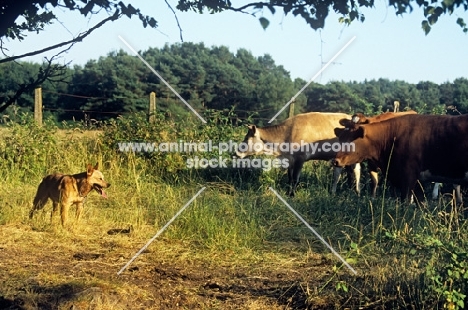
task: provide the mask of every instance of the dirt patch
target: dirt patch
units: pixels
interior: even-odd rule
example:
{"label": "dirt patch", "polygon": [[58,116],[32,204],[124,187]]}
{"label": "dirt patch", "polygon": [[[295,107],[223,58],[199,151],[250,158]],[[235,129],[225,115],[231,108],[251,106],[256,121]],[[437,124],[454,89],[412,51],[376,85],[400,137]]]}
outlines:
{"label": "dirt patch", "polygon": [[[135,246],[129,243],[127,235],[108,235],[106,229],[95,235],[96,239],[90,240],[83,235],[68,233],[61,234],[34,231],[28,226],[0,226],[0,237],[4,242],[0,249],[0,280],[3,284],[0,290],[0,309],[211,309],[333,309],[337,296],[324,294],[322,299],[311,303],[309,291],[321,286],[330,278],[331,262],[319,255],[307,263],[298,261],[281,265],[271,261],[241,264],[217,258],[213,260],[185,256],[188,250],[176,245],[171,249],[169,244],[154,243],[151,250],[145,252],[120,275],[116,275],[135,251]],[[157,248],[166,250],[161,253]]]}

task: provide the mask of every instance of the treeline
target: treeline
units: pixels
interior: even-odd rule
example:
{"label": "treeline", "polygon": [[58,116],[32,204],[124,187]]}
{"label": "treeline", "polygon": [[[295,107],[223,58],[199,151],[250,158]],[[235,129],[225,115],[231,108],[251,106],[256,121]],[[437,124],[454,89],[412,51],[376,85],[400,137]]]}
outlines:
{"label": "treeline", "polygon": [[[256,57],[243,48],[234,53],[224,46],[207,48],[203,43],[183,43],[145,50],[140,54],[194,109],[201,111],[208,109],[222,110],[231,109],[236,117],[242,119],[254,114],[258,120],[269,119],[305,85],[306,81],[299,79],[292,80],[287,70],[268,55]],[[86,117],[101,120],[136,111],[148,111],[149,92],[156,92],[157,110],[168,114],[175,118],[184,118],[192,114],[160,79],[136,57],[121,50],[88,62],[83,66],[69,67],[60,81],[46,82],[42,85],[44,114],[59,121],[72,119],[79,120]],[[402,81],[391,81],[384,78],[361,82],[334,81],[324,85],[313,83],[296,99],[296,113],[308,111],[361,112],[372,114],[393,109],[393,101],[400,101],[400,110],[410,108],[422,113],[468,113],[468,79],[460,78],[439,85],[428,81],[412,84]],[[14,94],[19,85],[24,84],[40,71],[41,64],[25,62],[11,62],[0,65],[0,101],[4,101]],[[5,112],[11,120],[22,111],[32,111],[34,99],[32,94],[26,94]],[[288,116],[285,111],[280,119]]]}

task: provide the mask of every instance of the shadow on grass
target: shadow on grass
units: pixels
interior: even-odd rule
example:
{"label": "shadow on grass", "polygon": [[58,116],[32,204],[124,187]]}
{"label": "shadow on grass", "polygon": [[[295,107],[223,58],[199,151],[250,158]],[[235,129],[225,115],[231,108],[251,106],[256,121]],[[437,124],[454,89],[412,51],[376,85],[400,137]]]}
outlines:
{"label": "shadow on grass", "polygon": [[24,303],[24,301],[23,300],[18,298],[14,299],[9,299],[2,296],[0,296],[0,309],[20,310],[27,309],[23,307]]}
{"label": "shadow on grass", "polygon": [[36,283],[34,283],[23,289],[23,293],[18,294],[15,299],[6,299],[0,296],[0,309],[36,309],[47,310],[58,309],[64,305],[75,300],[84,298],[97,293],[101,293],[101,288],[86,288],[84,284],[72,283],[67,283],[49,286]]}

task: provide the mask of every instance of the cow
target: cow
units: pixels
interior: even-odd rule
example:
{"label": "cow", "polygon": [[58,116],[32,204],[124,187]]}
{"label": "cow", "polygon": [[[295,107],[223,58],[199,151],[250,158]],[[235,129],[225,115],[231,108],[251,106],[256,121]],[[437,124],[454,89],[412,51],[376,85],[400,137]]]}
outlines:
{"label": "cow", "polygon": [[339,151],[333,163],[338,167],[359,163],[365,160],[370,160],[387,175],[391,183],[401,191],[400,196],[402,200],[409,200],[416,187],[418,180],[423,181],[445,182],[456,184],[468,184],[468,140],[459,138],[468,135],[468,114],[456,116],[444,115],[407,115],[371,124],[363,125],[348,122],[348,130],[342,131],[339,135],[339,141],[354,142],[354,151]]}
{"label": "cow", "polygon": [[367,124],[379,122],[396,117],[407,115],[417,114],[418,113],[412,110],[407,110],[409,111],[401,112],[385,112],[375,116],[370,117],[366,117],[363,113],[357,113],[353,115],[351,121],[352,119],[353,123],[360,124]]}
{"label": "cow", "polygon": [[[414,110],[411,110],[403,112],[387,112],[371,117],[367,117],[361,113],[357,113],[353,115],[351,119],[352,123],[359,124],[368,124],[383,121],[395,117],[406,115],[417,114]],[[369,171],[371,177],[372,189],[372,196],[375,197],[378,185],[378,168],[372,161],[368,161],[368,165]],[[456,184],[453,184],[453,190],[454,188],[456,202],[460,204],[463,202],[460,185]],[[432,199],[434,200],[438,198],[439,194],[439,190],[442,184],[437,182],[434,185],[432,192]],[[340,124],[349,130],[350,128],[348,124],[350,124],[348,119],[340,119]],[[343,129],[341,128],[335,129],[335,133],[339,138],[339,136]],[[350,125],[353,126],[354,124]]]}
{"label": "cow", "polygon": [[[352,123],[357,124],[367,124],[379,122],[389,119],[406,115],[417,114],[414,110],[411,110],[403,112],[385,112],[375,116],[369,117],[366,116],[362,113],[355,113],[351,119]],[[378,184],[378,168],[372,161],[368,161],[368,168],[371,179],[372,189],[372,197],[376,197],[377,190]],[[340,124],[346,128],[349,128],[348,124],[350,120],[346,119],[340,120]],[[336,136],[339,137],[343,129],[341,128],[336,128],[335,131]]]}
{"label": "cow", "polygon": [[[263,127],[258,127],[254,125],[249,125],[247,133],[242,143],[239,144],[236,153],[239,158],[243,158],[250,155],[259,155],[263,154],[276,156],[287,160],[289,185],[290,185],[288,195],[294,196],[299,179],[300,173],[305,162],[312,159],[321,160],[331,160],[335,158],[336,151],[331,150],[327,151],[330,145],[339,142],[334,133],[334,128],[339,125],[339,120],[346,118],[350,118],[352,116],[342,113],[330,113],[310,112],[296,115],[287,119],[280,124]],[[337,183],[341,172],[342,167],[335,167],[332,189],[332,193],[336,192]],[[352,165],[356,182],[356,190],[359,194],[360,165]],[[300,149],[293,149],[299,147]]]}
{"label": "cow", "polygon": [[[461,191],[461,186],[458,184],[453,184],[453,189],[455,201],[458,204],[462,204],[463,202],[463,197]],[[434,200],[438,199],[439,195],[440,187],[441,189],[442,185],[443,184],[435,182],[432,192],[432,199]]]}

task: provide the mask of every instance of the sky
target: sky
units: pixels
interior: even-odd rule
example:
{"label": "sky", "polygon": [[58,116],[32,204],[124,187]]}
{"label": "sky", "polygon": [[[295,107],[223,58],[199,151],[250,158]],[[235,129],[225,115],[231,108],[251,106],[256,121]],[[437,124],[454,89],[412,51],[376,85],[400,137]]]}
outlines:
{"label": "sky", "polygon": [[[271,55],[277,65],[282,65],[290,74],[292,79],[299,78],[309,81],[315,76],[314,82],[325,84],[331,81],[360,81],[383,78],[391,80],[401,80],[411,83],[429,81],[439,84],[468,76],[468,37],[455,22],[459,16],[468,21],[468,13],[461,10],[451,15],[442,16],[427,36],[421,28],[422,12],[418,7],[412,13],[396,17],[394,7],[388,7],[384,0],[375,0],[375,8],[363,9],[366,19],[363,23],[357,21],[347,27],[338,22],[338,15],[330,14],[326,21],[324,29],[317,31],[310,28],[301,18],[283,14],[280,9],[273,15],[267,10],[254,16],[232,12],[225,12],[214,14],[200,14],[193,12],[176,12],[181,28],[184,42],[204,42],[206,47],[226,45],[234,54],[240,47],[246,49],[256,56]],[[123,17],[96,30],[82,42],[75,45],[60,61],[66,63],[71,61],[71,65],[83,65],[88,61],[121,49],[132,55],[133,53],[118,36],[122,38],[137,51],[143,51],[151,47],[161,48],[166,44],[181,43],[180,31],[173,13],[164,1],[131,0],[132,5],[141,9],[143,14],[153,16],[158,22],[158,29],[144,28],[138,18]],[[59,20],[39,34],[30,34],[22,41],[8,41],[4,46],[8,48],[10,55],[18,55],[68,40],[91,27],[107,16],[105,12],[87,19],[75,12],[54,10]],[[331,59],[354,37],[355,38],[320,75],[316,76],[319,71]],[[50,57],[54,52],[24,59],[30,61],[41,62],[44,56]],[[270,20],[270,24],[265,31],[257,18],[262,16]],[[174,9],[178,1],[168,0]]]}

